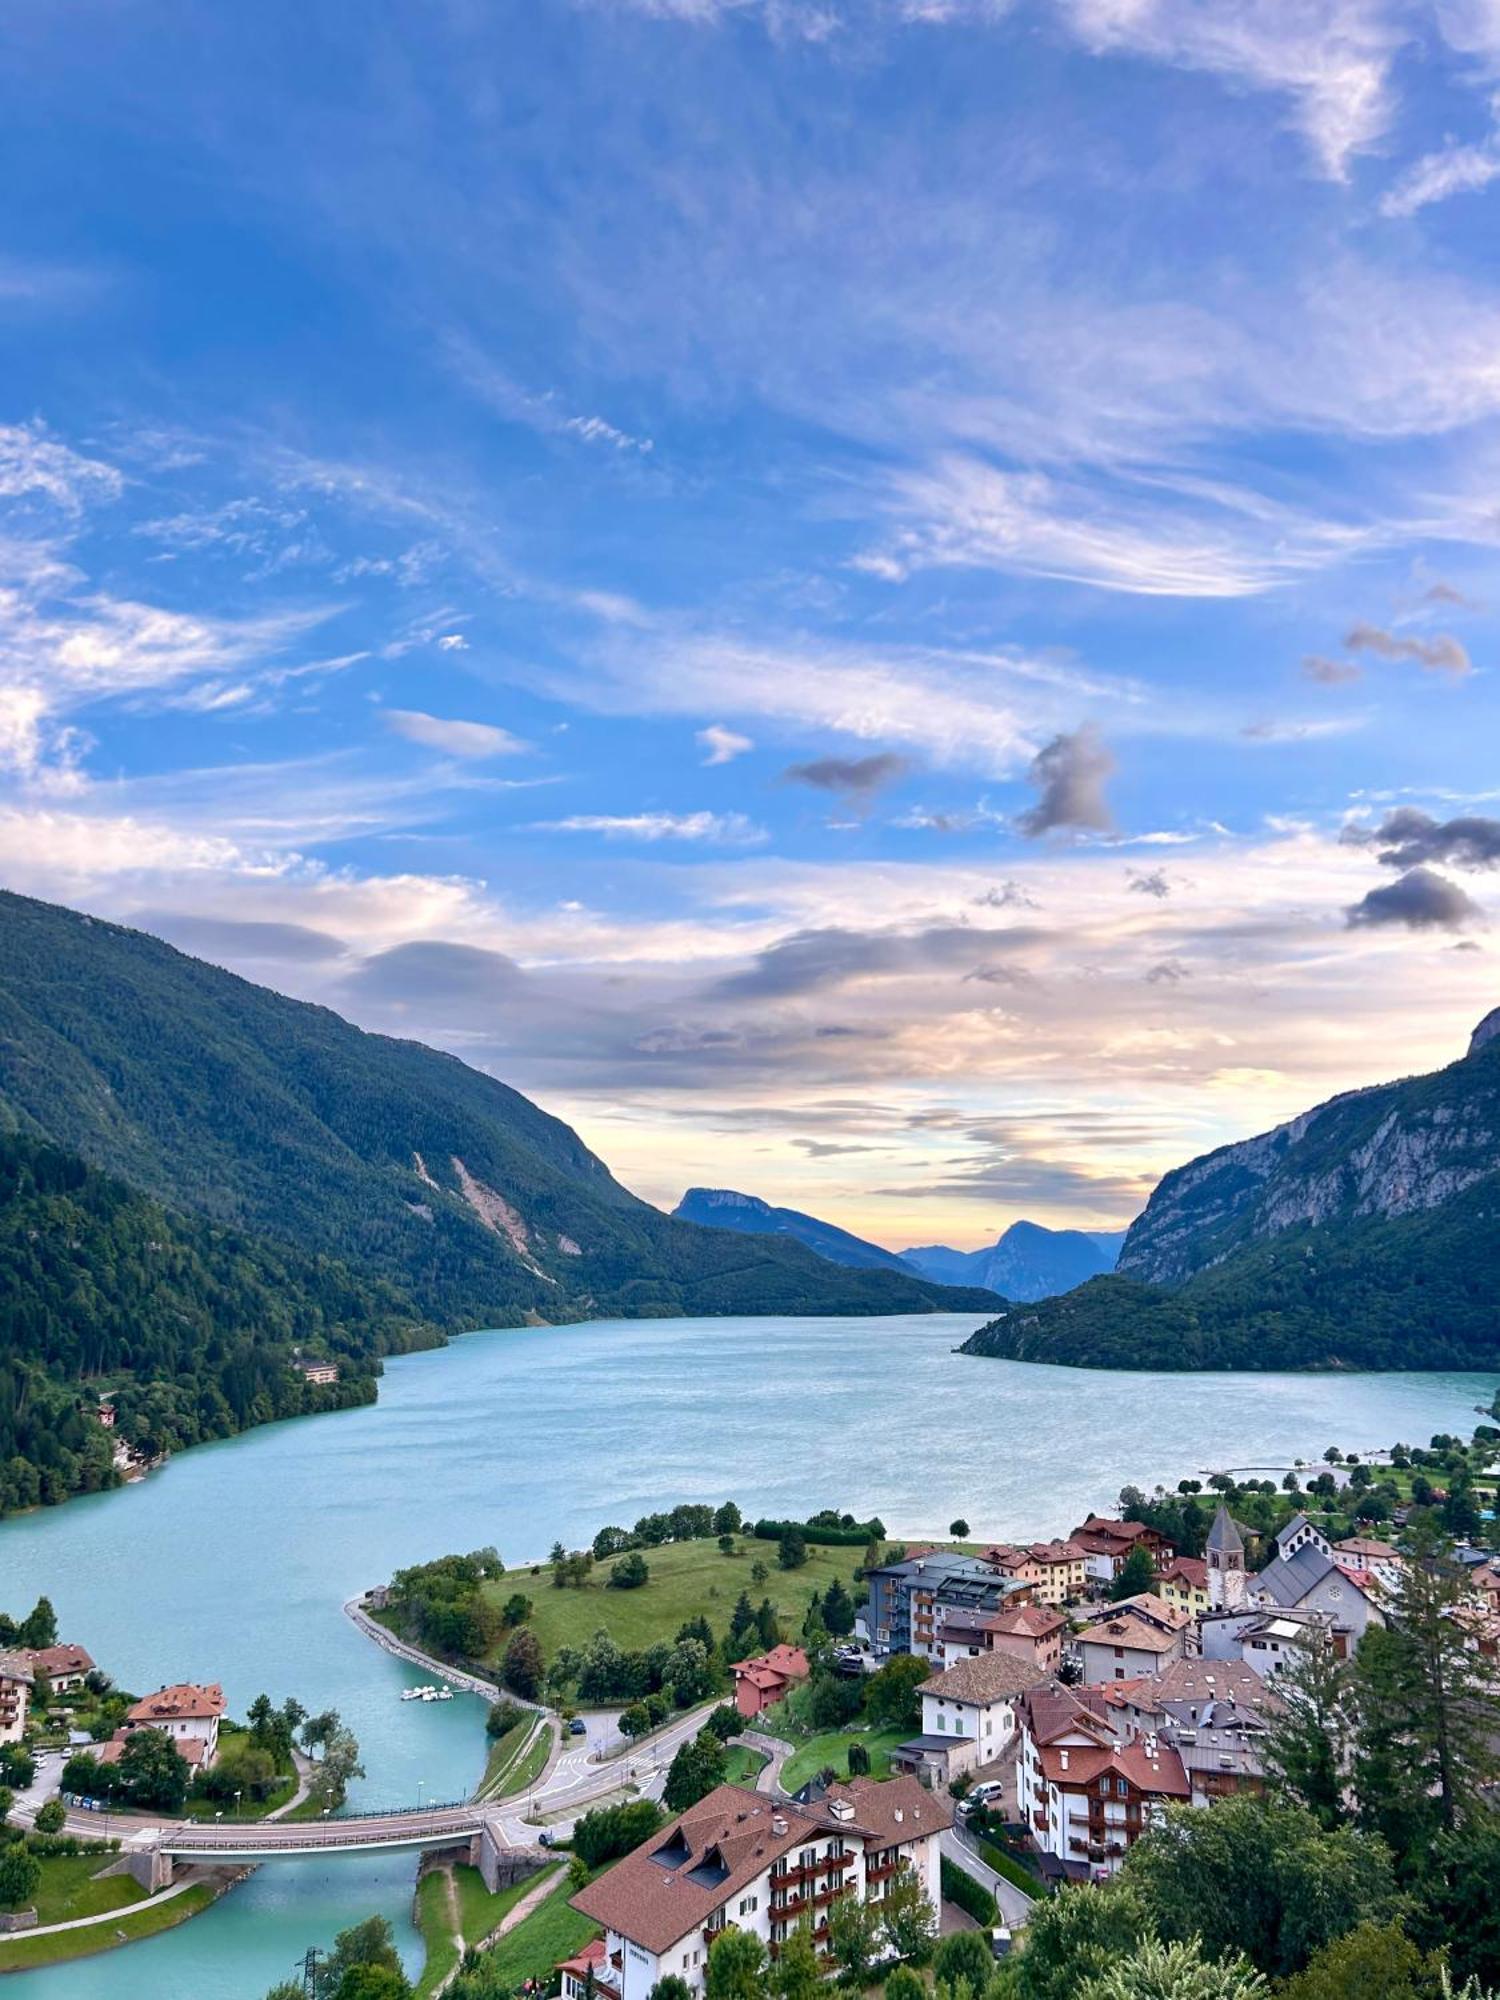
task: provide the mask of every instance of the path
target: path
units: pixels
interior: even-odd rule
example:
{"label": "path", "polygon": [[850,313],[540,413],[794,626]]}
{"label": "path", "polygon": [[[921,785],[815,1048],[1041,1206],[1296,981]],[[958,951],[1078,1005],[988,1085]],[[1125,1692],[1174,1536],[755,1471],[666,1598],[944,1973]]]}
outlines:
{"label": "path", "polygon": [[992,1893],[1004,1919],[1013,1931],[1028,1922],[1033,1900],[1007,1879],[988,1866],[955,1827],[944,1831],[941,1837],[941,1846],[943,1855],[981,1883]]}
{"label": "path", "polygon": [[136,1914],[145,1906],[155,1908],[200,1885],[207,1871],[191,1871],[171,1886],[131,1903],[88,1916],[6,1933],[0,1943],[19,1942],[35,1937],[53,1935],[120,1920]]}
{"label": "path", "polygon": [[793,1746],[783,1739],[758,1730],[746,1729],[734,1740],[766,1756],[768,1761],[755,1777],[756,1789],[774,1796],[786,1796],[780,1783],[782,1769],[793,1751]]}

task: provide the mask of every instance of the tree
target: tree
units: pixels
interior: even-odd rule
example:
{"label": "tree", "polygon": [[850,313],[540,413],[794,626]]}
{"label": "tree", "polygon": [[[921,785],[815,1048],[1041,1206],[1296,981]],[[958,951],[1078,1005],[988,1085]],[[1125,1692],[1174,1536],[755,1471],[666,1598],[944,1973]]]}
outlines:
{"label": "tree", "polygon": [[309,1781],[309,1798],[320,1809],[333,1809],[343,1802],[350,1782],[365,1775],[357,1740],[349,1730],[340,1726],[330,1737]]}
{"label": "tree", "polygon": [[41,1878],[40,1862],[23,1841],[14,1840],[0,1848],[0,1908],[13,1911],[28,1906]]}
{"label": "tree", "polygon": [[675,1974],[668,1974],[656,1982],[649,1991],[646,2000],[693,2000],[692,1990],[684,1979]]}
{"label": "tree", "polygon": [[911,1964],[924,1965],[931,1958],[937,1934],[937,1915],[915,1870],[903,1866],[888,1881],[885,1894],[875,1906],[882,1937],[896,1956]]}
{"label": "tree", "polygon": [[115,1767],[119,1790],[136,1806],[172,1814],[180,1812],[186,1798],[190,1775],[189,1768],[165,1732],[151,1728],[133,1730],[126,1739]]}
{"label": "tree", "polygon": [[731,1612],[728,1629],[728,1637],[732,1650],[738,1653],[757,1636],[756,1614],[747,1591],[742,1589]]}
{"label": "tree", "polygon": [[[927,1987],[921,1976],[908,1967],[898,1964],[891,1970],[884,1983],[884,2000],[927,2000]],[[955,1934],[977,1940],[985,1962],[985,1981],[994,1967],[989,1950],[975,1932]],[[983,1991],[970,1980],[970,1992]]]}
{"label": "tree", "polygon": [[775,2000],[818,2000],[823,1991],[823,1974],[809,1924],[804,1916],[792,1930],[781,1945],[778,1956],[768,1973],[767,1985]]}
{"label": "tree", "polygon": [[1111,1600],[1116,1601],[1150,1591],[1156,1580],[1156,1569],[1149,1551],[1142,1543],[1137,1543],[1131,1550],[1111,1585]]}
{"label": "tree", "polygon": [[1433,2000],[1439,1989],[1438,1961],[1426,1959],[1397,1923],[1381,1925],[1365,1923],[1315,1953],[1304,1970],[1283,1987],[1283,2000]]}
{"label": "tree", "polygon": [[669,1769],[663,1796],[664,1802],[671,1812],[680,1812],[697,1803],[724,1780],[726,1760],[724,1746],[712,1731],[704,1729],[694,1738],[680,1746]]}
{"label": "tree", "polygon": [[958,1540],[966,1540],[970,1533],[970,1524],[960,1516],[949,1524],[949,1533],[952,1538]]}
{"label": "tree", "polygon": [[501,1614],[502,1624],[508,1629],[513,1629],[526,1621],[532,1614],[534,1608],[533,1599],[518,1591],[509,1596],[502,1607]]}
{"label": "tree", "polygon": [[661,1813],[650,1799],[639,1799],[613,1806],[596,1808],[582,1815],[575,1825],[573,1836],[574,1851],[590,1870],[631,1852],[656,1832],[661,1823]]}
{"label": "tree", "polygon": [[506,1648],[501,1667],[502,1678],[506,1686],[524,1699],[537,1700],[542,1690],[543,1656],[539,1640],[529,1628],[524,1627],[515,1631]]}
{"label": "tree", "polygon": [[1263,1751],[1266,1768],[1290,1799],[1305,1806],[1325,1829],[1335,1829],[1344,1820],[1344,1776],[1349,1761],[1352,1731],[1352,1684],[1349,1664],[1336,1656],[1332,1646],[1313,1637],[1299,1651],[1293,1663],[1276,1678],[1276,1692],[1285,1706],[1271,1714]]}
{"label": "tree", "polygon": [[1122,1875],[1140,1892],[1158,1935],[1166,1941],[1199,1939],[1213,1957],[1241,1954],[1266,1975],[1284,1979],[1300,1970],[1315,1951],[1365,1920],[1384,1921],[1394,1913],[1397,1902],[1389,1855],[1380,1842],[1349,1828],[1328,1832],[1301,1806],[1243,1795],[1223,1800],[1210,1809],[1175,1808],[1130,1850]]}
{"label": "tree", "polygon": [[[325,1748],[341,1727],[341,1716],[335,1708],[304,1717],[300,1729],[300,1741],[305,1752],[311,1757],[319,1748]],[[520,1711],[514,1711],[517,1720]]]}
{"label": "tree", "polygon": [[715,1677],[708,1649],[700,1639],[688,1638],[673,1647],[666,1666],[665,1683],[678,1707],[689,1707],[713,1694]]}
{"label": "tree", "polygon": [[929,1663],[914,1655],[900,1653],[867,1680],[865,1697],[865,1713],[875,1727],[916,1728],[920,1723],[920,1703],[917,1690],[931,1675]]}
{"label": "tree", "polygon": [[1460,1981],[1477,1979],[1486,1987],[1500,1988],[1500,1898],[1495,1895],[1495,1884],[1500,1881],[1500,1816],[1492,1812],[1472,1819],[1437,1842],[1430,1866],[1420,1882],[1420,1900],[1412,1921],[1415,1936],[1431,1948],[1446,1946],[1453,1972]]}
{"label": "tree", "polygon": [[348,2000],[342,1990],[345,1977],[356,1969],[375,1968],[401,1975],[402,1969],[390,1923],[384,1917],[374,1916],[337,1934],[331,1951],[316,1974],[316,2000]]}
{"label": "tree", "polygon": [[862,1987],[868,1984],[877,1946],[878,1906],[868,1904],[853,1893],[840,1897],[829,1906],[827,1921],[826,1950],[850,1987]]}
{"label": "tree", "polygon": [[736,1503],[729,1501],[720,1506],[714,1513],[712,1521],[712,1529],[715,1535],[719,1536],[739,1534],[744,1525],[743,1514]]}
{"label": "tree", "polygon": [[1116,1961],[1133,1954],[1150,1932],[1151,1921],[1142,1896],[1123,1876],[1108,1886],[1087,1886],[1065,1889],[1056,1897],[1037,1901],[1028,1919],[1026,1949],[1019,1956],[1017,1971],[1021,2000],[1074,2000],[1088,1981],[1107,1972]]}
{"label": "tree", "polygon": [[349,1968],[334,1991],[333,2000],[410,2000],[412,1989],[402,1970],[382,1965],[362,1965]]}
{"label": "tree", "polygon": [[751,1573],[751,1581],[757,1585],[762,1585],[767,1581],[769,1573],[766,1565],[762,1559],[758,1558],[752,1564]]}
{"label": "tree", "polygon": [[[981,1930],[964,1930],[945,1936],[937,1946],[934,1961],[934,1979],[953,1988],[961,1978],[966,1981],[974,1994],[982,1993],[995,1966],[988,1940]],[[892,2000],[892,1979],[886,1981],[886,2000]]]}
{"label": "tree", "polygon": [[35,1759],[30,1751],[23,1743],[13,1742],[0,1745],[0,1782],[21,1789],[29,1788],[34,1781],[36,1773]]}
{"label": "tree", "polygon": [[57,1623],[54,1608],[49,1598],[42,1595],[20,1626],[19,1643],[24,1650],[43,1650],[57,1644]]}
{"label": "tree", "polygon": [[1148,1938],[1132,1953],[1082,1987],[1079,2000],[1254,2000],[1268,1991],[1265,1979],[1241,1958],[1222,1961],[1205,1958],[1197,1939],[1167,1944]]}
{"label": "tree", "polygon": [[501,1738],[526,1719],[526,1711],[515,1702],[503,1697],[490,1704],[486,1718],[486,1736],[493,1740]]}
{"label": "tree", "polygon": [[847,1768],[850,1777],[866,1776],[870,1773],[871,1763],[870,1754],[867,1745],[855,1739],[849,1743],[847,1753]]}
{"label": "tree", "polygon": [[99,1798],[106,1796],[113,1783],[113,1771],[100,1765],[96,1757],[87,1751],[78,1751],[69,1756],[62,1769],[60,1783],[62,1791],[78,1796]]}
{"label": "tree", "polygon": [[706,2000],[762,2000],[766,1957],[764,1943],[752,1932],[727,1924],[713,1941],[709,1951],[705,1983]]}
{"label": "tree", "polygon": [[822,1606],[823,1623],[829,1633],[837,1638],[847,1636],[853,1629],[855,1621],[855,1608],[851,1597],[841,1579],[835,1577],[824,1596]]}
{"label": "tree", "polygon": [[768,1650],[782,1641],[783,1633],[776,1611],[769,1598],[764,1598],[756,1612],[757,1632],[761,1645]]}
{"label": "tree", "polygon": [[54,1797],[45,1801],[36,1813],[34,1824],[37,1831],[48,1835],[62,1832],[65,1826],[66,1814],[62,1801]]}
{"label": "tree", "polygon": [[778,1545],[778,1561],[781,1568],[790,1571],[804,1566],[808,1559],[806,1536],[800,1528],[793,1524],[783,1530]]}
{"label": "tree", "polygon": [[[1482,1788],[1493,1769],[1492,1739],[1500,1732],[1500,1665],[1470,1647],[1470,1635],[1462,1619],[1470,1588],[1468,1576],[1430,1512],[1414,1512],[1402,1542],[1404,1558],[1388,1628],[1365,1636],[1377,1641],[1367,1663],[1365,1642],[1355,1662],[1359,1720],[1355,1780],[1363,1820],[1379,1826],[1408,1867],[1422,1862],[1438,1834],[1448,1833],[1482,1806]],[[1378,1788],[1388,1781],[1396,1786],[1397,1813],[1388,1812]]]}
{"label": "tree", "polygon": [[644,1557],[636,1550],[624,1556],[611,1567],[607,1587],[624,1590],[642,1587],[649,1581],[649,1567]]}

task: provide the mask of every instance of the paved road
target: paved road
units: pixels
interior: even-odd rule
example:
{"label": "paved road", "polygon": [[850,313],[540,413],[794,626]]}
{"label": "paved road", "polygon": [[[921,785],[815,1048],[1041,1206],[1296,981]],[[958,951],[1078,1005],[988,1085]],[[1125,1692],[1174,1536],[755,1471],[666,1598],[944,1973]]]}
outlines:
{"label": "paved road", "polygon": [[1003,1917],[1013,1931],[1026,1923],[1034,1900],[992,1869],[975,1853],[956,1826],[942,1833],[941,1840],[943,1854],[988,1888],[994,1896]]}

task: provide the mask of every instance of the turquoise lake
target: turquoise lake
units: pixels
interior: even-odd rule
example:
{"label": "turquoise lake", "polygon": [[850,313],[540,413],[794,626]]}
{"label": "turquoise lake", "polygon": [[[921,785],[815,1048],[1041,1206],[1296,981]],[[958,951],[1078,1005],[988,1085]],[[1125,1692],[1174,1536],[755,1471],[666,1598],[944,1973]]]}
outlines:
{"label": "turquoise lake", "polygon": [[[339,1708],[362,1742],[368,1772],[354,1802],[389,1805],[463,1796],[483,1768],[482,1705],[469,1698],[442,1705],[400,1704],[405,1670],[358,1636],[341,1614],[342,1601],[406,1563],[491,1542],[512,1562],[678,1501],[736,1499],[751,1512],[804,1513],[827,1504],[882,1516],[892,1533],[940,1532],[961,1513],[977,1534],[1033,1537],[1066,1531],[1090,1507],[1110,1507],[1123,1482],[1173,1481],[1211,1467],[1273,1465],[1470,1428],[1497,1385],[1493,1375],[1296,1376],[1101,1374],[959,1357],[953,1350],[978,1317],[618,1322],[468,1335],[445,1350],[393,1360],[377,1407],[279,1425],[186,1454],[136,1486],[0,1524],[0,1606],[21,1613],[44,1591],[55,1601],[63,1637],[83,1643],[121,1684],[141,1691],[179,1679],[221,1680],[236,1714],[261,1690]],[[257,2000],[309,1947],[376,1909],[391,1917],[415,1965],[409,1859],[270,1864],[202,1917],[153,1942],[4,1982],[5,2000]]]}

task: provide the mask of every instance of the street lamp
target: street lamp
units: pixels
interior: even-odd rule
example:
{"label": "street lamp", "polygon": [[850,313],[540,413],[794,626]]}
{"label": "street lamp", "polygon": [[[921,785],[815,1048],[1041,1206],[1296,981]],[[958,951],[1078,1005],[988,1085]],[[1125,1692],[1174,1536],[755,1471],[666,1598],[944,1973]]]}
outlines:
{"label": "street lamp", "polygon": [[425,1781],[419,1780],[417,1784],[417,1804],[419,1813],[422,1806],[422,1795],[425,1785]]}
{"label": "street lamp", "polygon": [[237,1789],[234,1794],[236,1819],[240,1818],[240,1803],[242,1796],[242,1791]]}

